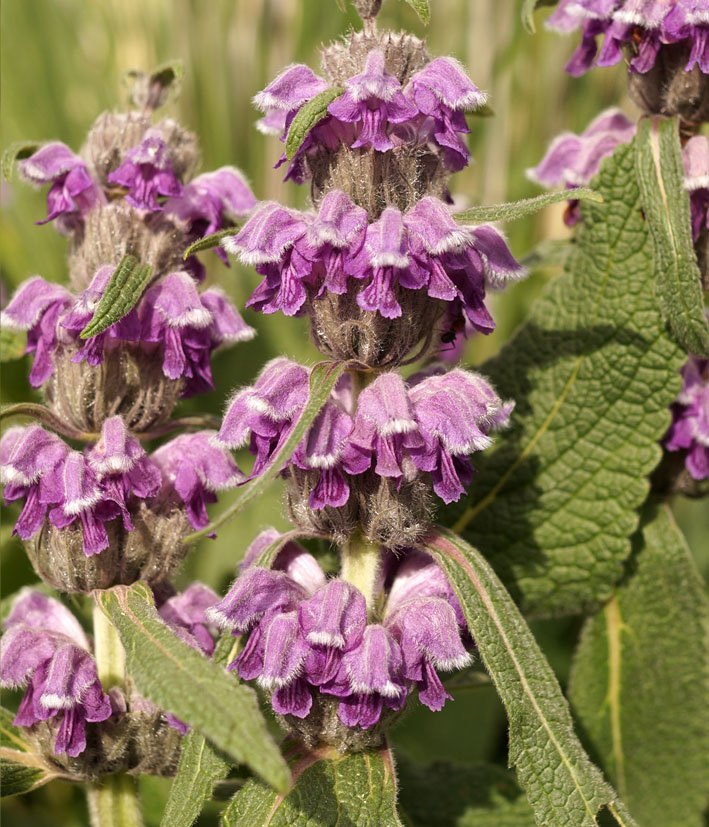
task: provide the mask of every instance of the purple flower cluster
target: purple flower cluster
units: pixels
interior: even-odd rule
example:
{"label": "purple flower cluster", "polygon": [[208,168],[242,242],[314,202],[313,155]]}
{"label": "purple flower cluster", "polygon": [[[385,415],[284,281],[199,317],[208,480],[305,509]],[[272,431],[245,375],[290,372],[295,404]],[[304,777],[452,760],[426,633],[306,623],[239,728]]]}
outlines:
{"label": "purple flower cluster", "polygon": [[188,519],[195,528],[202,528],[208,521],[204,502],[214,502],[216,489],[237,485],[243,478],[228,452],[212,444],[212,432],[181,436],[169,442],[149,457],[135,437],[130,435],[120,416],[105,420],[99,441],[82,452],[73,450],[59,437],[36,425],[7,429],[0,442],[5,501],[24,499],[23,508],[13,532],[27,541],[40,530],[47,517],[54,527],[60,529],[76,523],[82,527],[84,554],[88,557],[99,553],[109,546],[106,524],[119,516],[126,531],[134,530],[133,516],[138,501],[156,502],[173,501],[185,508]]}
{"label": "purple flower cluster", "polygon": [[[345,505],[349,499],[351,478],[372,469],[377,476],[393,479],[399,486],[429,472],[435,493],[447,503],[459,499],[474,473],[468,455],[490,446],[489,431],[506,424],[512,405],[505,405],[480,375],[457,368],[449,372],[421,374],[405,382],[396,372],[382,373],[360,393],[355,407],[349,377],[343,376],[289,462],[317,478],[310,495],[309,506],[314,510]],[[256,459],[252,477],[261,473],[288,437],[305,404],[308,393],[308,370],[292,361],[280,357],[267,364],[254,385],[240,391],[230,400],[217,440],[232,449],[248,443]]]}
{"label": "purple flower cluster", "polygon": [[[338,578],[328,580],[314,557],[293,541],[281,550],[271,570],[248,564],[222,601],[207,612],[214,622],[237,635],[249,633],[248,641],[231,666],[244,680],[254,680],[271,693],[271,702],[276,713],[304,718],[312,711],[314,693],[336,698],[338,718],[348,727],[370,728],[379,721],[385,708],[395,711],[402,709],[409,694],[418,688],[419,699],[432,710],[440,710],[450,697],[441,683],[436,670],[461,669],[471,661],[460,636],[466,632],[461,608],[441,570],[424,554],[408,551],[400,561],[391,555],[387,562],[395,570],[386,592],[379,595],[383,607],[380,618],[369,617],[364,596],[353,585]],[[275,532],[264,532],[247,552],[247,564],[257,556],[259,548],[273,541]]]}
{"label": "purple flower cluster", "polygon": [[99,269],[88,288],[77,297],[67,289],[36,276],[23,283],[1,315],[0,323],[11,330],[24,330],[28,332],[27,353],[35,353],[29,380],[33,387],[39,387],[53,374],[55,367],[53,355],[59,348],[73,348],[73,362],[85,361],[92,366],[100,365],[109,351],[123,343],[136,343],[148,353],[160,350],[164,375],[173,380],[183,379],[183,396],[190,396],[213,388],[210,356],[218,347],[251,339],[255,334],[254,329],[247,325],[221,289],[211,288],[199,294],[191,276],[185,272],[170,273],[149,289],[136,307],[102,333],[87,340],[80,340],[79,334],[91,319],[115,269],[107,265]]}
{"label": "purple flower cluster", "polygon": [[[663,44],[686,42],[689,53],[686,71],[698,66],[702,73],[709,73],[709,10],[704,0],[560,0],[556,9],[547,21],[547,27],[560,32],[570,32],[580,27],[583,39],[565,68],[571,75],[578,76],[589,70],[594,63],[598,66],[613,66],[622,59],[624,48],[630,48],[632,56],[629,63],[631,72],[643,74],[651,70],[655,64],[658,52]],[[597,39],[600,35],[603,39],[602,47],[598,50]]]}
{"label": "purple flower cluster", "polygon": [[673,421],[664,441],[665,448],[670,451],[686,450],[685,467],[694,480],[709,480],[709,360],[691,355],[681,371],[683,382],[681,391],[672,407]]}
{"label": "purple flower cluster", "polygon": [[[306,158],[321,146],[334,150],[341,142],[352,148],[370,148],[379,152],[386,152],[404,144],[414,146],[427,146],[440,155],[448,170],[458,171],[468,164],[470,154],[461,135],[469,132],[464,113],[478,108],[485,103],[486,97],[467,76],[462,66],[452,58],[437,58],[415,73],[403,89],[396,77],[386,70],[384,52],[375,48],[367,56],[363,72],[344,81],[344,93],[329,104],[326,116],[312,128],[290,163],[286,177],[301,184],[308,176]],[[302,107],[315,96],[328,88],[329,84],[306,66],[298,64],[288,67],[254,98],[255,105],[266,114],[257,126],[264,132],[286,136],[293,120]],[[277,166],[288,161],[284,153]]]}
{"label": "purple flower cluster", "polygon": [[[612,155],[618,145],[629,143],[636,135],[636,124],[632,122],[618,109],[611,108],[598,115],[580,135],[569,132],[562,133],[553,140],[541,162],[535,167],[527,170],[527,177],[545,187],[574,187],[587,185],[598,171],[602,160]],[[703,229],[709,225],[709,141],[706,136],[700,135],[689,139],[682,150],[685,173],[684,187],[690,192],[691,217],[693,237],[696,241]],[[579,201],[570,201],[565,217],[566,225],[573,226],[581,220]]]}
{"label": "purple flower cluster", "polygon": [[0,686],[7,688],[27,687],[14,721],[15,725],[29,727],[41,721],[52,721],[56,728],[54,748],[55,754],[65,753],[74,758],[86,749],[86,722],[102,722],[112,715],[111,699],[103,691],[87,638],[77,620],[61,603],[37,591],[27,589],[20,592],[4,624],[5,631],[0,644]]}
{"label": "purple flower cluster", "polygon": [[352,203],[345,193],[334,189],[323,198],[318,214],[295,211],[271,202],[262,204],[237,235],[224,239],[223,246],[265,277],[246,305],[269,314],[281,310],[287,315],[303,314],[307,298],[318,299],[326,293],[341,295],[355,289],[357,304],[364,310],[376,312],[389,319],[401,317],[402,309],[397,297],[401,290],[424,291],[432,299],[446,302],[452,315],[465,314],[474,329],[489,334],[495,325],[484,303],[486,287],[499,288],[524,276],[525,271],[513,257],[500,233],[491,226],[464,227],[457,224],[442,201],[426,196],[403,215],[395,206],[387,207],[376,221],[369,223],[366,211]]}

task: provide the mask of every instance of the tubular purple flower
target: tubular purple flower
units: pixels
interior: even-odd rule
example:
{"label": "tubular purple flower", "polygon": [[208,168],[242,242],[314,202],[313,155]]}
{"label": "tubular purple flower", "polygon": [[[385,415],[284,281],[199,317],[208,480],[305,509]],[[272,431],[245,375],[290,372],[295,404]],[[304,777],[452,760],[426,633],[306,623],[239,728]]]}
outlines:
{"label": "tubular purple flower", "polygon": [[120,166],[108,175],[108,182],[128,188],[126,201],[136,208],[151,211],[158,211],[163,209],[157,200],[157,195],[178,197],[183,195],[183,188],[174,173],[167,146],[159,130],[154,128],[146,131],[140,144],[126,152],[124,159]]}
{"label": "tubular purple flower", "polygon": [[181,593],[170,598],[160,606],[159,613],[162,619],[174,629],[186,633],[196,647],[208,656],[213,654],[215,644],[212,632],[213,625],[207,616],[206,611],[218,601],[218,597],[211,588],[199,582],[194,582]]}
{"label": "tubular purple flower", "polygon": [[690,195],[690,201],[693,237],[696,242],[702,231],[709,227],[709,141],[706,136],[699,135],[689,139],[683,149],[683,158],[685,174],[684,184]]}
{"label": "tubular purple flower", "polygon": [[665,448],[670,451],[686,450],[685,467],[694,480],[709,480],[709,360],[690,355],[681,371],[683,382],[681,391],[672,407],[673,421],[664,441]]}
{"label": "tubular purple flower", "polygon": [[274,111],[289,113],[297,110],[307,101],[328,88],[327,82],[318,76],[307,66],[303,64],[292,64],[284,69],[267,87],[253,98],[254,105],[261,111],[267,114]]}
{"label": "tubular purple flower", "polygon": [[209,523],[206,505],[217,501],[216,492],[233,487],[244,481],[244,477],[227,450],[214,442],[215,431],[206,430],[195,433],[180,435],[159,448],[149,457],[162,473],[162,484],[161,497],[184,504],[190,524],[198,531]]}
{"label": "tubular purple flower", "polygon": [[82,158],[76,155],[65,145],[59,142],[53,142],[43,146],[29,158],[18,163],[18,171],[24,179],[37,186],[51,184],[47,197],[48,214],[46,219],[36,223],[43,224],[58,219],[57,225],[61,232],[69,233],[79,226],[84,215],[96,205],[107,203],[101,188],[92,179]]}
{"label": "tubular purple flower", "polygon": [[103,692],[94,661],[88,650],[88,641],[77,621],[59,602],[37,591],[23,590],[18,596],[11,612],[4,624],[5,633],[0,644],[0,684],[4,687],[27,687],[14,721],[15,725],[28,727],[40,721],[56,719],[55,754],[65,753],[74,758],[86,749],[86,722],[100,722],[109,718],[112,712],[110,698]]}

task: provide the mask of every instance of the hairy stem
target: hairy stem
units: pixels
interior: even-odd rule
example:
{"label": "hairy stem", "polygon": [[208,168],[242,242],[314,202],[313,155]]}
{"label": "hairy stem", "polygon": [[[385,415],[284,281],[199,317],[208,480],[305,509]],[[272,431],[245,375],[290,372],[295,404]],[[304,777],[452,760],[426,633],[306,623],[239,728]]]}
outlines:
{"label": "hairy stem", "polygon": [[101,609],[96,603],[93,610],[94,644],[95,659],[97,664],[98,675],[105,692],[113,686],[123,688],[125,684],[125,652],[117,631],[111,622]]}
{"label": "hairy stem", "polygon": [[374,606],[374,593],[379,565],[379,546],[368,541],[360,533],[354,533],[346,544],[341,547],[341,577],[356,587],[365,596],[368,612],[371,617]]}
{"label": "hairy stem", "polygon": [[100,781],[87,785],[87,797],[91,827],[142,827],[143,821],[137,790],[136,780],[125,774],[106,776]]}

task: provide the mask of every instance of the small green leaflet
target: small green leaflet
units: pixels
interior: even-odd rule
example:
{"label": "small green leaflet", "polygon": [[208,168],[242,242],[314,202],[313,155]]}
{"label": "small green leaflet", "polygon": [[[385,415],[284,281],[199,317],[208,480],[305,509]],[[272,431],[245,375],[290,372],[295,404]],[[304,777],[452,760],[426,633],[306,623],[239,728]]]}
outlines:
{"label": "small green leaflet", "polygon": [[424,25],[428,25],[430,21],[430,9],[429,0],[405,0],[406,3],[412,7]]}
{"label": "small green leaflet", "polygon": [[532,810],[523,792],[517,783],[513,772],[492,764],[462,765],[442,761],[426,766],[416,764],[401,754],[397,754],[397,771],[399,790],[399,810],[403,818],[417,827],[535,827],[536,823]]}
{"label": "small green leaflet", "polygon": [[667,506],[650,501],[643,510],[641,526],[634,538],[634,548],[623,580],[603,609],[586,621],[573,663],[569,694],[573,710],[605,771],[640,824],[667,827],[701,827],[709,789],[709,606],[703,585],[685,541]]}
{"label": "small green leaflet", "polygon": [[99,605],[116,627],[126,652],[127,669],[141,694],[199,731],[237,762],[244,763],[276,789],[285,793],[289,786],[289,772],[259,710],[256,695],[253,690],[238,683],[216,663],[208,659],[179,639],[158,615],[149,588],[140,582],[129,587],[119,586],[93,594]]}
{"label": "small green leaflet", "polygon": [[3,325],[0,329],[0,362],[4,363],[9,361],[13,361],[22,357],[25,353],[27,342],[27,334],[23,331],[12,330]]}
{"label": "small green leaflet", "polygon": [[242,510],[251,500],[260,495],[266,487],[280,472],[297,447],[300,442],[327,401],[336,383],[346,368],[346,362],[320,362],[312,370],[310,376],[310,388],[308,400],[290,435],[265,471],[258,477],[247,484],[242,493],[218,518],[203,529],[184,538],[183,542],[190,544],[210,534],[220,525]]}
{"label": "small green leaflet", "polygon": [[4,797],[25,793],[42,785],[55,778],[64,776],[55,768],[52,772],[41,755],[34,752],[32,746],[23,739],[23,731],[12,724],[14,716],[4,708],[0,707],[0,775],[1,779],[0,794]]}
{"label": "small green leaflet", "polygon": [[692,239],[689,197],[683,185],[684,173],[677,118],[671,119],[657,117],[641,119],[635,143],[635,160],[642,205],[654,244],[655,255],[656,287],[662,313],[667,320],[674,337],[686,350],[704,358],[709,358],[709,326],[704,315],[701,281]]}
{"label": "small green leaflet", "polygon": [[539,825],[554,827],[569,825],[595,827],[597,814],[604,806],[609,809],[618,824],[627,827],[635,824],[614,792],[585,753],[574,731],[569,708],[556,678],[519,610],[486,560],[478,551],[451,532],[442,530],[427,537],[424,546],[443,569],[461,604],[469,630],[478,647],[480,655],[506,708],[509,721],[509,763],[516,768],[518,779],[524,788]]}
{"label": "small green leaflet", "polygon": [[463,212],[452,215],[457,222],[467,224],[471,223],[476,224],[495,221],[502,221],[520,218],[538,211],[549,205],[568,200],[587,200],[602,204],[603,198],[599,193],[589,188],[582,187],[568,190],[543,194],[535,197],[496,205],[473,207]]}
{"label": "small green leaflet", "polygon": [[128,314],[133,307],[137,304],[152,275],[152,266],[138,264],[137,259],[131,255],[125,255],[116,268],[102,296],[91,320],[80,333],[80,338],[84,339],[91,338],[99,334]]}
{"label": "small green leaflet", "polygon": [[313,753],[295,754],[290,759],[294,787],[286,796],[278,795],[257,780],[249,780],[232,800],[222,815],[222,827],[309,827],[313,825],[338,825],[355,827],[403,827],[396,811],[396,781],[390,753],[387,749],[371,752],[341,755],[333,749],[323,749]]}
{"label": "small green leaflet", "polygon": [[226,237],[235,235],[238,231],[238,227],[235,226],[226,228],[197,240],[185,250],[183,257],[185,260],[190,256],[202,251],[211,249],[220,245],[222,240]]}
{"label": "small green leaflet", "polygon": [[42,144],[38,142],[28,141],[20,141],[11,144],[8,148],[3,151],[0,163],[2,170],[2,176],[7,181],[11,181],[16,163],[19,161],[24,160],[35,154]]}
{"label": "small green leaflet", "polygon": [[327,109],[330,103],[339,97],[345,92],[343,87],[331,87],[318,94],[301,107],[290,125],[286,140],[286,156],[290,161],[301,146],[310,130],[327,115]]}

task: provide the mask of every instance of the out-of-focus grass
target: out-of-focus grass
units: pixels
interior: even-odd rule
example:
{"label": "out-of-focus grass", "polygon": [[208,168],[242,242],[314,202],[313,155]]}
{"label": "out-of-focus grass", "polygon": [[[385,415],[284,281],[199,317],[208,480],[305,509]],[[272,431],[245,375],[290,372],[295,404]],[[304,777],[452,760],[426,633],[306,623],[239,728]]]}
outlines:
{"label": "out-of-focus grass", "polygon": [[[58,139],[77,149],[98,112],[126,105],[121,76],[128,68],[148,68],[171,58],[182,58],[186,68],[180,99],[163,110],[197,133],[202,147],[204,170],[231,163],[244,169],[258,197],[304,205],[307,191],[281,182],[281,175],[272,168],[282,149],[276,138],[265,138],[252,127],[257,116],[249,101],[286,63],[307,62],[317,68],[319,45],[337,38],[358,20],[352,11],[342,12],[336,0],[4,0],[1,12],[2,147],[21,139]],[[406,3],[385,0],[379,25],[407,29],[427,39],[431,54],[452,54],[462,60],[474,81],[489,93],[494,119],[471,118],[470,144],[476,163],[453,179],[452,191],[463,203],[488,203],[537,194],[538,189],[524,178],[524,170],[539,160],[549,140],[562,129],[581,130],[601,109],[617,103],[630,112],[622,66],[573,81],[562,70],[573,43],[541,31],[531,37],[520,27],[519,0],[433,0],[432,25],[427,33]],[[420,709],[408,716],[393,736],[394,743],[422,760],[446,757],[447,744],[454,743],[458,760],[498,759],[504,755],[504,719],[493,691],[485,688],[460,692],[455,703],[437,716]],[[55,281],[66,278],[64,240],[50,227],[33,224],[45,215],[45,196],[15,181],[2,184],[3,221],[0,230],[0,274],[9,290],[35,272]],[[184,411],[219,411],[233,386],[250,381],[266,359],[282,353],[305,362],[317,359],[303,321],[277,316],[264,317],[245,311],[245,318],[260,331],[256,340],[220,355],[214,360],[216,391],[182,405]],[[275,484],[267,496],[191,553],[182,580],[199,578],[223,590],[249,541],[266,524],[287,525],[279,487]],[[44,790],[6,803],[6,825],[77,825],[87,823],[80,794],[57,782]],[[507,340],[550,274],[538,273],[493,301],[498,330],[488,338],[478,337],[469,345],[468,360],[478,364]],[[511,247],[520,257],[542,238],[565,235],[559,207],[506,227]],[[7,542],[9,530],[3,531],[3,590],[7,594],[34,577],[18,543]],[[228,270],[210,265],[210,273],[242,307],[258,277],[237,265]],[[4,368],[3,401],[27,398],[26,365],[21,361]],[[700,507],[682,503],[677,511],[694,547],[699,549],[707,520]],[[570,636],[564,628],[558,635],[542,629],[544,645],[562,673],[570,653]],[[145,785],[148,825],[157,824],[167,784],[149,780]],[[6,510],[8,529],[17,512]],[[231,500],[225,495],[214,514]],[[214,823],[213,815],[199,822]]]}

